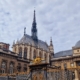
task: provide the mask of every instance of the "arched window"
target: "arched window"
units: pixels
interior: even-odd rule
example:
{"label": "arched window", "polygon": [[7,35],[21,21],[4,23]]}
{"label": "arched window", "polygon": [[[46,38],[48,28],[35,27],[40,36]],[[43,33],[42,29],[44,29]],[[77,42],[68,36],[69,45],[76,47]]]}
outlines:
{"label": "arched window", "polygon": [[27,59],[27,48],[25,46],[24,51],[24,59]]}
{"label": "arched window", "polygon": [[39,52],[39,57],[42,58],[42,54],[43,53]]}
{"label": "arched window", "polygon": [[22,48],[20,46],[19,51],[19,57],[22,57]]}
{"label": "arched window", "polygon": [[44,59],[45,57],[45,63],[47,60],[47,54],[45,52]]}
{"label": "arched window", "polygon": [[23,71],[26,72],[27,70],[27,65],[25,63],[24,66]]}
{"label": "arched window", "polygon": [[35,59],[36,57],[36,50],[34,50],[33,58]]}
{"label": "arched window", "polygon": [[21,64],[19,62],[17,68],[18,72],[22,71],[21,70]]}
{"label": "arched window", "polygon": [[10,70],[10,74],[12,74],[14,71],[14,65],[11,61],[10,65],[10,69],[8,70]]}
{"label": "arched window", "polygon": [[16,46],[15,48],[15,53],[16,51]]}
{"label": "arched window", "polygon": [[6,62],[4,60],[1,65],[2,71],[2,73],[5,73],[6,71]]}
{"label": "arched window", "polygon": [[29,56],[30,60],[32,55],[31,54],[31,49],[30,47],[30,52]]}

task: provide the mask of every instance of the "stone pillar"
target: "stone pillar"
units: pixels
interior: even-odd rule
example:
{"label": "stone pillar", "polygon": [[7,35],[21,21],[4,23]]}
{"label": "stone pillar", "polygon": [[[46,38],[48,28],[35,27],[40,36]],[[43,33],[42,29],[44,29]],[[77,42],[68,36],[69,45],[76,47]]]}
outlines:
{"label": "stone pillar", "polygon": [[18,70],[17,69],[18,63],[16,63],[17,61],[14,63],[14,72],[15,74]]}
{"label": "stone pillar", "polygon": [[37,56],[39,56],[39,47],[37,50]]}
{"label": "stone pillar", "polygon": [[42,54],[42,59],[44,59],[44,55],[45,53],[43,49]]}
{"label": "stone pillar", "polygon": [[28,46],[27,57],[28,60],[29,58],[29,54],[30,56],[29,52],[30,54],[30,46]]}
{"label": "stone pillar", "polygon": [[49,53],[47,53],[47,63],[49,63]]}
{"label": "stone pillar", "polygon": [[79,80],[78,73],[78,72],[75,68],[75,80]]}
{"label": "stone pillar", "polygon": [[45,51],[43,49],[43,58],[45,61]]}
{"label": "stone pillar", "polygon": [[33,60],[34,50],[33,46],[32,48],[31,55],[31,60]]}
{"label": "stone pillar", "polygon": [[[75,69],[74,73],[75,71],[75,80],[79,80],[78,73],[79,72]],[[74,64],[74,68],[77,68],[76,63],[75,61]]]}
{"label": "stone pillar", "polygon": [[7,70],[6,72],[9,73],[10,71],[9,66],[10,68],[10,61],[7,61],[7,66],[6,64]]}
{"label": "stone pillar", "polygon": [[16,45],[16,53],[19,54],[19,47],[20,46]]}

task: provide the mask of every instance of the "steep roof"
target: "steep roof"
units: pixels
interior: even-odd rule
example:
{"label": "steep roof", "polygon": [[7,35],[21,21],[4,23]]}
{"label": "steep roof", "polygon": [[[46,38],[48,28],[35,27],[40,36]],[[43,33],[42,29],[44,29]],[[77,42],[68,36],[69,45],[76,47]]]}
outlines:
{"label": "steep roof", "polygon": [[80,39],[75,45],[74,47],[76,48],[80,47]]}
{"label": "steep roof", "polygon": [[55,53],[53,57],[56,58],[69,56],[72,56],[73,53],[72,50],[64,50],[66,51],[62,51]]}
{"label": "steep roof", "polygon": [[42,41],[38,39],[38,41],[34,41],[31,36],[30,36],[26,34],[19,40],[21,41],[18,41],[18,44],[25,43],[23,44],[27,43],[32,45],[43,49],[44,50],[49,51],[48,46],[46,43],[47,42]]}

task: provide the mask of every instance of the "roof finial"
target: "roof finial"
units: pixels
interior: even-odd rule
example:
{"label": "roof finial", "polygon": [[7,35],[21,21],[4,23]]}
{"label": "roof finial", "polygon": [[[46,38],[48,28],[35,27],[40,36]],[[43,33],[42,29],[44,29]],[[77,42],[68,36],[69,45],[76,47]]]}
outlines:
{"label": "roof finial", "polygon": [[26,27],[24,27],[24,36],[26,33]]}
{"label": "roof finial", "polygon": [[35,13],[35,9],[34,12],[33,22],[36,23]]}
{"label": "roof finial", "polygon": [[51,36],[50,45],[51,46],[53,46],[52,42],[52,38]]}
{"label": "roof finial", "polygon": [[19,39],[17,39],[16,44],[20,43],[19,42]]}
{"label": "roof finial", "polygon": [[13,42],[13,45],[15,45],[15,39]]}

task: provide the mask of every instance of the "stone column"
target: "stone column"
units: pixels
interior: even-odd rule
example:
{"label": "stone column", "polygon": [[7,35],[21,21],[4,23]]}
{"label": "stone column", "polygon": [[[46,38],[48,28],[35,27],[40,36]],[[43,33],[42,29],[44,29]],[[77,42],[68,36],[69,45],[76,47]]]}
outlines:
{"label": "stone column", "polygon": [[49,53],[47,53],[47,63],[49,63]]}
{"label": "stone column", "polygon": [[[75,69],[75,80],[79,80],[78,73],[79,72]],[[74,68],[76,68],[77,68],[76,63],[75,61],[74,63]]]}
{"label": "stone column", "polygon": [[45,54],[45,51],[43,49],[43,58],[45,61],[45,56],[44,58]]}
{"label": "stone column", "polygon": [[9,67],[10,65],[10,61],[7,61],[7,66],[6,64],[7,69],[6,72],[9,73],[10,71]]}
{"label": "stone column", "polygon": [[32,48],[31,55],[31,60],[33,60],[34,50],[33,46]]}
{"label": "stone column", "polygon": [[28,46],[27,57],[28,60],[29,58],[29,54],[30,56],[29,52],[30,54],[30,46]]}
{"label": "stone column", "polygon": [[78,72],[75,68],[75,80],[79,80],[78,73]]}
{"label": "stone column", "polygon": [[39,47],[37,50],[37,56],[39,56]]}
{"label": "stone column", "polygon": [[42,52],[42,59],[44,59],[44,49]]}
{"label": "stone column", "polygon": [[20,46],[16,45],[16,53],[19,54],[19,47]]}

